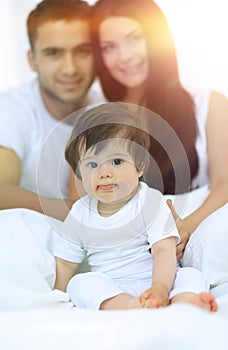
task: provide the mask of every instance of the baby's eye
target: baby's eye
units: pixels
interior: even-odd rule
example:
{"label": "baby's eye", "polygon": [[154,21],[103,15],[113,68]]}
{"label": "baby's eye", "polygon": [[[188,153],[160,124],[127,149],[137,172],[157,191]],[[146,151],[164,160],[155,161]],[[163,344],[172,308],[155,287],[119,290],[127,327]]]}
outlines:
{"label": "baby's eye", "polygon": [[90,162],[87,164],[89,168],[93,169],[98,167],[98,163],[94,162]]}
{"label": "baby's eye", "polygon": [[123,160],[118,158],[117,158],[113,160],[112,161],[112,165],[117,166],[121,164],[122,164]]}

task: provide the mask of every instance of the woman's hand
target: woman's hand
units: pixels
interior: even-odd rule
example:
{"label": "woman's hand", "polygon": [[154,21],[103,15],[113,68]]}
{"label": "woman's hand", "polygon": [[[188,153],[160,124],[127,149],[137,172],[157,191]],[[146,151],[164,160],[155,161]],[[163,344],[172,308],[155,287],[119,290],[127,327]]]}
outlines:
{"label": "woman's hand", "polygon": [[171,200],[167,200],[166,202],[171,211],[172,214],[176,224],[176,226],[180,236],[180,243],[177,245],[176,250],[176,255],[178,260],[182,258],[183,256],[186,245],[187,244],[190,237],[190,233],[187,227],[185,220],[180,218],[180,216],[176,213],[175,209]]}

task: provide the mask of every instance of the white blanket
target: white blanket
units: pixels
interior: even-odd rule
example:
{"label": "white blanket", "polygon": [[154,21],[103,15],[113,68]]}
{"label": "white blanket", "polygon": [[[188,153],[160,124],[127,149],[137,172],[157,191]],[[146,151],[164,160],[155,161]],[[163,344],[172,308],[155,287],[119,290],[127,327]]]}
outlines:
{"label": "white blanket", "polygon": [[0,349],[5,350],[29,350],[70,349],[85,350],[89,349],[106,350],[118,349],[129,350],[173,349],[178,350],[205,350],[228,350],[228,284],[222,293],[227,294],[217,298],[219,306],[218,312],[213,314],[190,305],[178,304],[156,310],[103,311],[81,310],[74,308],[68,300],[68,294],[52,290],[55,276],[55,261],[49,250],[52,227],[60,223],[56,220],[47,218],[41,214],[24,209],[0,210],[0,278],[1,282],[0,293]]}

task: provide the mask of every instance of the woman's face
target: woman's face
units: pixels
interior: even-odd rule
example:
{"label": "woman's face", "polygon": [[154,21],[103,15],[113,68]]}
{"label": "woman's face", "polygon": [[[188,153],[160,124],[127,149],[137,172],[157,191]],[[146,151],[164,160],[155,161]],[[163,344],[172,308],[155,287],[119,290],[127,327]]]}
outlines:
{"label": "woman's face", "polygon": [[149,73],[149,56],[146,41],[143,30],[139,22],[128,17],[111,17],[101,22],[99,29],[99,38],[102,51],[102,55],[105,66],[113,78],[127,88],[134,88],[142,86],[145,82]]}

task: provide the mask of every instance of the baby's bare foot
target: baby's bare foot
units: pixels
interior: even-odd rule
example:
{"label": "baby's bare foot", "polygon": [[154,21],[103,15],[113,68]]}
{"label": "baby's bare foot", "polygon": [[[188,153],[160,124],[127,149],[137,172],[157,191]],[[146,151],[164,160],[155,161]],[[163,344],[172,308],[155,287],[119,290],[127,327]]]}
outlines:
{"label": "baby's bare foot", "polygon": [[195,305],[208,310],[209,311],[216,312],[218,307],[214,296],[210,293],[206,292],[203,292],[199,294],[192,297],[190,301],[191,304]]}
{"label": "baby's bare foot", "polygon": [[129,299],[128,305],[128,309],[131,309],[142,308],[142,307],[138,298],[133,297]]}

